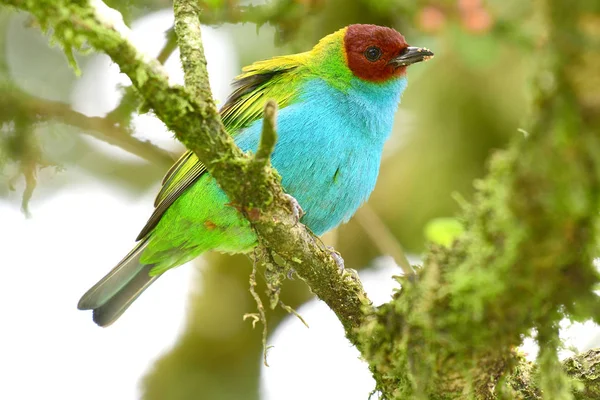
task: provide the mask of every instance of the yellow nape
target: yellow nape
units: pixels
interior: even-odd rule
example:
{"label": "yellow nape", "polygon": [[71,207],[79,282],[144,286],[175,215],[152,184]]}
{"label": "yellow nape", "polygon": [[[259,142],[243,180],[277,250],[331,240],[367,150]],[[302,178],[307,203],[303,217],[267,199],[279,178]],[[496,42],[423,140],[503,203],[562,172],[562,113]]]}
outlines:
{"label": "yellow nape", "polygon": [[253,75],[272,71],[285,70],[305,66],[314,66],[320,63],[329,55],[336,53],[342,55],[342,60],[346,60],[345,50],[343,44],[343,40],[347,30],[347,26],[335,32],[324,37],[310,50],[305,52],[290,55],[278,56],[267,60],[257,61],[250,65],[246,66],[242,69],[243,73],[236,77],[236,81]]}

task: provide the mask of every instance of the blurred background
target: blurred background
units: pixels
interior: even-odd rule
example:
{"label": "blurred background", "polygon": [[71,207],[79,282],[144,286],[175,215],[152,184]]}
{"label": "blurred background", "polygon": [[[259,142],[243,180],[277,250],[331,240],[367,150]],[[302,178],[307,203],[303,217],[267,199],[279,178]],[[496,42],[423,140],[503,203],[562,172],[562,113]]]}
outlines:
{"label": "blurred background", "polygon": [[[82,74],[77,77],[61,49],[50,44],[29,16],[0,7],[0,268],[0,312],[2,316],[0,367],[3,371],[0,399],[28,399],[59,396],[63,399],[350,399],[366,399],[375,386],[367,368],[343,334],[341,325],[323,303],[315,301],[302,281],[285,281],[281,299],[299,311],[311,328],[279,309],[268,311],[269,368],[262,364],[261,330],[241,318],[257,308],[247,289],[251,265],[246,257],[212,254],[169,272],[147,291],[115,325],[103,330],[92,323],[90,314],[75,310],[79,296],[108,271],[130,248],[149,214],[163,174],[184,149],[152,114],[136,112],[140,102],[128,88],[129,81],[107,57],[98,53],[74,54]],[[395,286],[391,276],[401,273],[397,265],[405,252],[415,264],[431,239],[446,241],[443,218],[452,217],[459,209],[461,199],[470,199],[474,180],[483,176],[487,158],[523,128],[528,114],[529,86],[536,60],[537,43],[545,27],[535,16],[532,2],[517,0],[276,0],[266,1],[198,0],[203,11],[203,35],[213,93],[220,105],[226,100],[230,82],[243,66],[260,59],[310,49],[320,38],[351,23],[373,23],[392,27],[403,33],[411,45],[433,49],[435,59],[409,68],[409,84],[396,117],[394,134],[387,146],[378,184],[367,206],[326,239],[342,253],[347,267],[358,269],[370,296],[377,304],[388,300]],[[173,19],[169,0],[106,1],[107,5],[119,11],[133,31],[132,39],[141,50],[163,62],[174,82],[183,83],[179,60],[170,31]],[[563,324],[568,344],[581,350],[600,345],[600,331],[592,324]],[[600,58],[597,54],[589,77],[577,77],[582,82],[599,83]],[[120,15],[93,1],[118,26]],[[600,18],[591,11],[585,27],[600,27]]]}

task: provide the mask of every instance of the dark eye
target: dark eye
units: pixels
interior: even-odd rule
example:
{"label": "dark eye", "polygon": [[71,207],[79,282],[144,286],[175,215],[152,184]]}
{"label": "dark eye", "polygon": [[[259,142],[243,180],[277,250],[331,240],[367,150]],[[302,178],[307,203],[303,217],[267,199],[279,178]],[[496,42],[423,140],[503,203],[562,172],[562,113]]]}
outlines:
{"label": "dark eye", "polygon": [[373,62],[377,61],[381,56],[382,53],[380,48],[375,46],[371,46],[366,49],[364,53],[365,58],[370,61]]}

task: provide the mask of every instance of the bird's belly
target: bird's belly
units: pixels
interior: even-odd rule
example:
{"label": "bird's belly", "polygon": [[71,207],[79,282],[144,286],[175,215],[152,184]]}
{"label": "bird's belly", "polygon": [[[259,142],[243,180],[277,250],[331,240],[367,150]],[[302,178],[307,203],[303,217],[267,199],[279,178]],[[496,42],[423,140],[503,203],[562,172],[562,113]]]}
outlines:
{"label": "bird's belly", "polygon": [[318,236],[349,220],[362,203],[367,200],[375,185],[379,167],[379,153],[367,154],[354,150],[345,149],[344,153],[339,153],[340,149],[336,149],[338,156],[320,157],[310,159],[302,158],[306,161],[298,163],[291,169],[287,162],[279,163],[279,157],[274,153],[273,162],[274,166],[282,174],[282,183],[287,192],[296,198],[306,213],[302,220]]}

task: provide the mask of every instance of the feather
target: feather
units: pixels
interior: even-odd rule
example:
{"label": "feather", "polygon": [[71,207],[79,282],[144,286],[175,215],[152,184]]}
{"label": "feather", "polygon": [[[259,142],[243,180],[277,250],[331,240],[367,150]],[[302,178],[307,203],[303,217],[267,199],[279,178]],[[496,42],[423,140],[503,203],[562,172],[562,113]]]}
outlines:
{"label": "feather", "polygon": [[134,275],[132,279],[106,302],[93,310],[93,321],[100,326],[104,327],[109,325],[116,321],[143,292],[148,287],[161,275],[149,276],[152,265],[145,265]]}
{"label": "feather", "polygon": [[163,180],[163,185],[155,200],[155,209],[136,239],[138,241],[146,237],[152,230],[160,220],[163,214],[174,201],[206,171],[205,166],[201,163],[193,152],[187,150],[180,158],[169,171]]}
{"label": "feather", "polygon": [[[305,55],[278,57],[270,60],[258,62],[244,69],[244,73],[237,77],[233,84],[234,90],[220,111],[223,123],[230,134],[234,134],[247,127],[262,116],[264,104],[268,99],[275,99],[278,103],[279,108],[283,108],[292,103],[295,91],[290,87]],[[171,168],[163,179],[163,185],[155,200],[155,210],[139,234],[137,240],[145,238],[156,226],[166,211],[184,191],[196,182],[206,170],[205,166],[200,162],[195,154],[188,150]]]}
{"label": "feather", "polygon": [[147,245],[147,241],[145,240],[136,245],[132,251],[128,254],[106,275],[82,296],[78,304],[78,309],[83,310],[98,308],[114,295],[134,277],[143,266],[139,261],[141,254]]}
{"label": "feather", "polygon": [[140,262],[140,257],[148,242],[145,240],[140,243],[104,277],[83,295],[78,304],[78,309],[83,310],[93,309],[94,321],[101,326],[106,326],[114,322],[149,285],[161,275],[150,276],[150,271],[154,265],[145,265]]}

